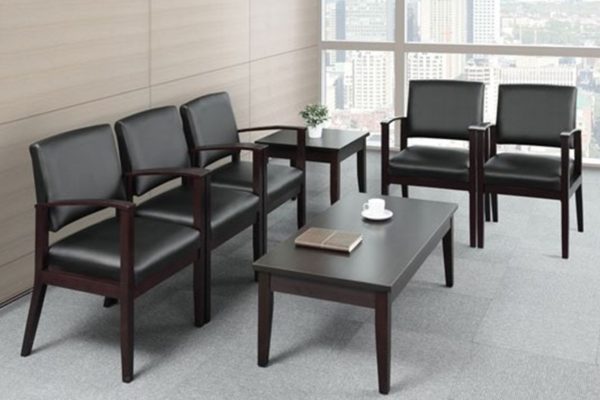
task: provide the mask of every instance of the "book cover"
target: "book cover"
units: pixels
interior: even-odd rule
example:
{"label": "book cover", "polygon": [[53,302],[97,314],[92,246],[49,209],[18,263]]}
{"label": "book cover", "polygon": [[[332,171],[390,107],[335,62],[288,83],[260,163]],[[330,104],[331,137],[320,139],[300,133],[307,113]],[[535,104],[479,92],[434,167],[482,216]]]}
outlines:
{"label": "book cover", "polygon": [[311,227],[304,232],[295,239],[295,245],[300,246],[325,249],[349,253],[357,247],[362,242],[362,235],[359,233],[328,229]]}

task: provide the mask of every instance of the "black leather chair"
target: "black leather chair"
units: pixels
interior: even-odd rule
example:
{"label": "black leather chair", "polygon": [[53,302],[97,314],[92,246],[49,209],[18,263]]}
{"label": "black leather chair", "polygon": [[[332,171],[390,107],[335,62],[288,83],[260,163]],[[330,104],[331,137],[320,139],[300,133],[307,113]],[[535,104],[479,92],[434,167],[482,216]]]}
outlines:
{"label": "black leather chair", "polygon": [[[578,230],[583,233],[582,162],[581,131],[576,128],[576,88],[567,86],[541,85],[525,84],[527,85],[500,85],[499,90],[496,126],[491,126],[488,154],[481,153],[486,159],[485,164],[481,161],[479,171],[479,205],[483,204],[485,195],[491,195],[493,220],[498,221],[497,195],[501,194],[554,199],[560,200],[562,213],[562,258],[569,258],[569,199],[575,192],[576,200]],[[497,144],[533,145],[560,148],[562,156],[538,155],[520,152],[509,152],[497,153]],[[478,247],[484,247],[484,227],[483,208],[479,208]],[[574,147],[574,160],[570,155],[570,151]]]}
{"label": "black leather chair", "polygon": [[247,162],[240,161],[239,152],[248,146],[251,150],[254,143],[240,143],[239,132],[243,132],[280,129],[296,130],[298,137],[298,154],[292,166],[268,164],[266,171],[262,207],[264,216],[290,199],[298,198],[297,217],[298,229],[305,224],[306,205],[305,184],[305,144],[306,127],[273,126],[238,129],[228,93],[222,92],[203,96],[182,105],[180,109],[188,143],[193,159],[193,165],[205,167],[218,160],[231,156],[233,161],[215,169],[211,175],[212,185],[241,190],[252,190],[252,166]]}
{"label": "black leather chair", "polygon": [[[136,205],[126,200],[122,176],[112,130],[109,125],[101,125],[64,133],[38,142],[30,146],[36,190],[35,277],[31,302],[21,354],[27,357],[31,352],[47,287],[53,285],[119,299],[120,304],[121,326],[122,380],[129,383],[133,378],[134,299],[189,264],[194,264],[194,284],[195,324],[201,326],[204,320],[204,299],[202,279],[205,274],[200,250],[202,241],[199,229],[206,217],[201,199],[207,188],[205,178],[207,172],[196,169],[184,169],[168,172],[191,179],[197,194],[194,198],[199,210],[191,227],[135,216]],[[115,208],[116,216],[91,225],[49,246],[49,231],[56,232],[66,225],[105,208]]]}
{"label": "black leather chair", "polygon": [[[144,111],[120,120],[115,124],[123,168],[127,173],[127,197],[139,196],[173,178],[160,176],[153,177],[139,176],[137,171],[155,168],[187,168],[191,165],[185,137],[177,108],[173,106],[169,106]],[[254,258],[260,257],[264,250],[264,227],[259,205],[259,197],[262,190],[263,179],[262,170],[265,146],[256,145],[253,147],[255,180],[254,192],[235,190],[210,185],[209,216],[210,225],[206,230],[206,246],[212,250],[250,226],[253,226]],[[191,226],[198,208],[192,207],[191,199],[193,194],[189,184],[182,182],[182,184],[144,202],[137,207],[137,214],[141,216]],[[210,251],[205,253],[206,267],[205,287],[206,299],[205,322],[210,321]]]}
{"label": "black leather chair", "polygon": [[[484,84],[477,82],[446,80],[414,80],[409,83],[408,111],[406,117],[396,117],[381,123],[382,139],[382,195],[388,195],[390,184],[402,184],[402,196],[408,198],[408,185],[464,190],[469,191],[470,241],[471,248],[476,246],[477,204],[476,165],[481,139],[487,128],[483,123]],[[408,146],[408,139],[414,137],[468,141],[468,149],[453,147],[438,147],[418,145]],[[400,152],[390,159],[389,143],[390,123],[400,120]]]}

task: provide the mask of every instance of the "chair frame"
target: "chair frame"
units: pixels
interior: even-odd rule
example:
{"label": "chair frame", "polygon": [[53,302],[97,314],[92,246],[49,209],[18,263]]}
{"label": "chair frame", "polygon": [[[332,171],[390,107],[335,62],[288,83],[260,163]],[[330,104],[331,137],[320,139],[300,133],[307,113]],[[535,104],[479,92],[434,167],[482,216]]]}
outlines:
{"label": "chair frame", "polygon": [[[134,300],[155,286],[190,264],[193,264],[194,276],[194,324],[199,327],[204,324],[206,308],[204,292],[207,266],[202,243],[197,250],[167,268],[153,274],[137,285],[134,278],[134,245],[135,241],[134,222],[136,205],[130,201],[103,199],[71,199],[36,204],[35,233],[35,274],[31,302],[21,352],[23,358],[31,353],[48,285],[52,285],[99,295],[118,300],[120,304],[120,330],[122,381],[128,383],[133,380],[134,324]],[[93,206],[115,209],[119,224],[120,259],[121,265],[119,280],[104,279],[63,271],[58,267],[54,267],[48,263],[49,243],[49,209],[60,206]],[[203,207],[209,193],[207,183],[208,171],[194,168],[155,170],[140,171],[139,174],[180,176],[189,179],[194,189],[194,227],[202,233],[208,222],[207,207]]]}
{"label": "chair frame", "polygon": [[[257,223],[253,225],[253,234],[256,239],[253,243],[254,261],[265,253],[266,249],[266,214],[264,210],[264,196],[266,184],[266,152],[267,146],[251,143],[240,143],[235,144],[199,146],[189,149],[192,165],[197,165],[198,156],[200,152],[219,150],[232,150],[236,152],[233,155],[234,159],[239,158],[241,150],[247,150],[252,152],[253,181],[252,192],[259,197],[259,212],[257,218]],[[235,234],[220,242],[210,241],[212,250],[216,248],[225,241],[238,234],[240,232],[236,232]]]}
{"label": "chair frame", "polygon": [[[276,125],[237,129],[239,133],[275,130],[287,130],[296,131],[297,137],[296,158],[291,162],[292,166],[302,171],[302,183],[299,189],[290,199],[295,197],[298,201],[297,206],[297,225],[299,229],[305,225],[306,221],[306,140],[307,128],[298,126]],[[274,204],[267,204],[267,195],[268,191],[267,172],[268,157],[266,152],[269,146],[254,143],[242,142],[205,146],[201,146],[190,149],[192,156],[192,165],[197,166],[198,162],[197,153],[201,151],[216,150],[229,150],[233,151],[232,158],[232,162],[238,162],[240,159],[240,150],[253,150],[259,146],[264,151],[263,156],[264,160],[261,164],[263,169],[262,189],[260,192],[256,192],[257,188],[253,187],[254,192],[259,194],[261,201],[261,210],[264,219],[263,223],[266,230],[267,224],[266,219],[268,214],[283,204],[287,199],[282,202]],[[264,242],[263,255],[266,251],[266,233],[263,238]],[[257,172],[254,168],[253,175],[256,182]]]}
{"label": "chair frame", "polygon": [[481,125],[473,125],[468,127],[469,159],[469,180],[466,182],[455,180],[424,177],[398,176],[392,175],[389,170],[390,152],[389,140],[390,134],[390,125],[395,122],[400,121],[400,152],[408,147],[408,121],[407,117],[394,117],[386,121],[381,122],[381,134],[382,138],[381,153],[381,179],[382,183],[381,190],[382,195],[388,195],[390,184],[400,184],[402,187],[402,197],[408,198],[409,193],[408,186],[417,186],[459,190],[463,190],[469,192],[470,247],[476,247],[477,243],[477,166],[480,157],[478,156],[482,151],[482,138],[490,125],[486,123]]}
{"label": "chair frame", "polygon": [[[579,233],[584,231],[583,211],[582,172],[582,152],[581,129],[575,129],[560,134],[561,169],[560,190],[551,190],[518,186],[487,184],[485,180],[484,169],[485,163],[497,154],[497,143],[496,126],[491,125],[485,141],[490,145],[485,147],[485,151],[480,153],[481,160],[478,164],[478,202],[479,206],[478,227],[478,248],[484,248],[484,217],[483,213],[484,203],[484,198],[490,196],[491,202],[492,220],[498,222],[498,202],[497,198],[498,194],[559,200],[561,204],[561,229],[562,259],[568,259],[569,255],[569,201],[574,192],[576,196],[577,224]],[[574,160],[573,181],[569,173],[570,152],[574,148]],[[489,208],[485,200],[485,220],[490,221]]]}
{"label": "chair frame", "polygon": [[[253,225],[253,256],[255,260],[262,256],[266,250],[265,237],[266,225],[261,206],[261,197],[264,190],[264,170],[266,146],[250,143],[239,143],[235,146],[204,146],[188,150],[193,163],[196,154],[202,151],[233,149],[239,152],[243,149],[253,151],[253,193],[259,197],[259,208],[256,214],[256,219]],[[205,178],[206,189],[203,198],[207,215],[202,222],[201,232],[202,248],[207,250],[202,252],[203,262],[206,266],[203,271],[202,284],[204,299],[203,323],[210,323],[211,315],[211,251],[215,249],[247,228],[247,226],[232,232],[229,236],[219,241],[213,239],[211,232],[210,217],[210,177],[208,174]],[[171,169],[145,169],[128,171],[124,175],[127,199],[132,200],[135,195],[135,179],[140,176],[147,175],[162,175]],[[106,297],[104,301],[104,307],[110,307],[118,302],[117,298]],[[189,177],[181,175],[183,185],[190,185]],[[194,215],[201,209],[194,203]],[[200,169],[210,174],[211,171],[195,167],[191,169]],[[195,197],[197,190],[193,188]]]}

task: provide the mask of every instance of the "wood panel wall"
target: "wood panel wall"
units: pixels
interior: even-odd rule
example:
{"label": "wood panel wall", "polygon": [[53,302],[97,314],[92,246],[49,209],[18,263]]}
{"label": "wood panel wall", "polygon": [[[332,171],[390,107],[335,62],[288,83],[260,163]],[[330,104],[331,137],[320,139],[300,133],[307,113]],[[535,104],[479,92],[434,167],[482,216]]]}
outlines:
{"label": "wood panel wall", "polygon": [[59,132],[101,122],[112,123],[123,116],[155,106],[180,103],[203,94],[224,90],[231,94],[239,126],[278,123],[299,123],[297,114],[302,105],[318,100],[318,0],[1,0],[0,9],[0,227],[0,304],[31,287],[33,271],[33,219],[34,191],[28,148],[30,143]]}

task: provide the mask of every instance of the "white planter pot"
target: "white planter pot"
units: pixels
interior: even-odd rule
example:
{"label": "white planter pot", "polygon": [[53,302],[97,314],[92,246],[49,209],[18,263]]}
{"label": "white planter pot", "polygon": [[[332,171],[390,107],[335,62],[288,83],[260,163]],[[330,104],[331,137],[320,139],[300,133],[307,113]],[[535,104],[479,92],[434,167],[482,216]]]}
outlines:
{"label": "white planter pot", "polygon": [[322,138],[323,124],[321,124],[314,127],[309,126],[308,128],[308,132],[309,138]]}

